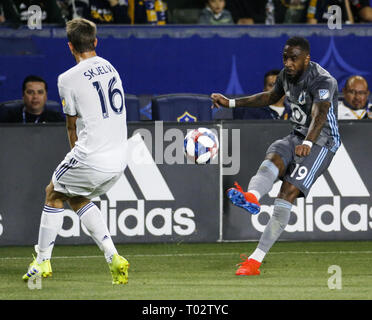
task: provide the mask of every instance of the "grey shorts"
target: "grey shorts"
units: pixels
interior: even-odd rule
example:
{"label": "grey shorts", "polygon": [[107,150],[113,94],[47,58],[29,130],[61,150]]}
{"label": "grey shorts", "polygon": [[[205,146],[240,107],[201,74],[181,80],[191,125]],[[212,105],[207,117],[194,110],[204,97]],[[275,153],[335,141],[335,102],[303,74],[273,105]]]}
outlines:
{"label": "grey shorts", "polygon": [[303,142],[304,139],[294,134],[290,134],[282,139],[278,140],[271,144],[267,150],[266,154],[275,153],[281,157],[287,169],[284,175],[281,179],[290,183],[299,189],[303,193],[299,196],[307,196],[311,187],[317,179],[329,166],[335,154],[327,148],[314,144],[311,149],[310,155],[305,157],[299,157],[295,155],[295,147]]}

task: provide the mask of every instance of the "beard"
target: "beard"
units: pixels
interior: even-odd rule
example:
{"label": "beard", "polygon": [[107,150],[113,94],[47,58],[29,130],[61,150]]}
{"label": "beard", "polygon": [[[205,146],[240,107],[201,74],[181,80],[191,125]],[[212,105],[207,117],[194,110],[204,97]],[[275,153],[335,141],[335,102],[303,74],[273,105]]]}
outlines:
{"label": "beard", "polygon": [[285,69],[286,78],[287,76],[288,81],[292,83],[296,83],[299,79],[303,73],[304,70],[303,69],[294,73],[288,73]]}

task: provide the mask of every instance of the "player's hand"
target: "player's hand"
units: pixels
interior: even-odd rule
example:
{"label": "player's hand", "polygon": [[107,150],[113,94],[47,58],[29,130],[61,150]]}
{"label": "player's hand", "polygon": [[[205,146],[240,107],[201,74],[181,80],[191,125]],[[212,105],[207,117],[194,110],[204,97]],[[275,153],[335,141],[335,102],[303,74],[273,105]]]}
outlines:
{"label": "player's hand", "polygon": [[309,155],[311,150],[311,147],[307,145],[301,144],[303,145],[297,145],[295,148],[295,154],[300,157],[304,157]]}
{"label": "player's hand", "polygon": [[229,99],[224,96],[221,94],[216,93],[212,93],[211,95],[212,103],[213,103],[211,107],[212,109],[214,108],[218,108],[222,107],[229,108]]}

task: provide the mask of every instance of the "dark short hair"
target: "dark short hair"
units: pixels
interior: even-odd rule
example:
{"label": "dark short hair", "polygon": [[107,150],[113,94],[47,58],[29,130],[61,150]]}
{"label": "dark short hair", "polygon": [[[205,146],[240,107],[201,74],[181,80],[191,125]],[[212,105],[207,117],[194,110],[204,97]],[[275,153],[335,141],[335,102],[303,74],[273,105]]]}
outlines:
{"label": "dark short hair", "polygon": [[95,50],[94,41],[95,43],[97,29],[95,23],[86,19],[80,18],[75,19],[71,20],[66,23],[66,29],[68,41],[72,44],[74,48],[78,53],[82,53]]}
{"label": "dark short hair", "polygon": [[304,52],[309,53],[310,53],[310,45],[307,39],[302,37],[295,36],[290,38],[286,41],[286,45],[293,47],[293,46],[297,46],[301,48]]}
{"label": "dark short hair", "polygon": [[44,83],[46,92],[48,91],[48,87],[46,81],[42,78],[40,76],[32,75],[28,75],[24,80],[22,86],[22,92],[23,94],[26,88],[26,84],[29,82],[40,82]]}

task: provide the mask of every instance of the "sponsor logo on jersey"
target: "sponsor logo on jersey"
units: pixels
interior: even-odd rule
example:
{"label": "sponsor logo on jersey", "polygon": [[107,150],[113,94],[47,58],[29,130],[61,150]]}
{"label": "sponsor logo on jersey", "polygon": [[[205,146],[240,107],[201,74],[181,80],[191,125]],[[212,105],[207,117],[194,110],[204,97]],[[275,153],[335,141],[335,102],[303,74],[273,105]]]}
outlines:
{"label": "sponsor logo on jersey", "polygon": [[319,92],[319,98],[320,100],[324,100],[329,98],[329,90],[327,89],[320,89]]}
{"label": "sponsor logo on jersey", "polygon": [[299,104],[304,105],[306,102],[306,91],[302,91],[300,95],[299,94],[298,102]]}

